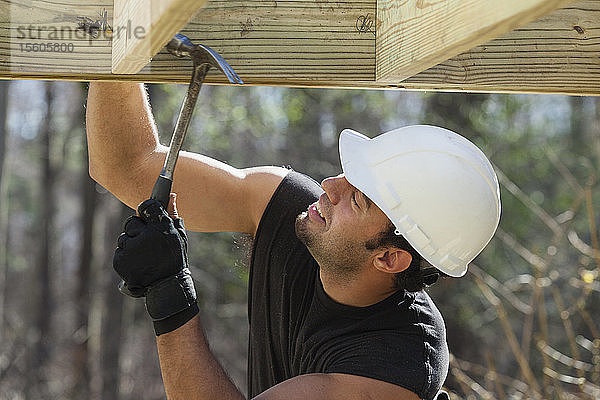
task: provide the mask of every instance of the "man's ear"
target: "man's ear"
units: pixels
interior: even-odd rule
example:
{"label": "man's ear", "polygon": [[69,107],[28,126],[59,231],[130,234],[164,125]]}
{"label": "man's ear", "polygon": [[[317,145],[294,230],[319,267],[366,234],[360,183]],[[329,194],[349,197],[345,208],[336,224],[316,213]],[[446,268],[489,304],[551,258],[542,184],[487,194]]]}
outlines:
{"label": "man's ear", "polygon": [[412,260],[412,256],[408,251],[392,247],[390,248],[383,249],[376,254],[373,262],[375,267],[382,272],[391,273],[396,273],[401,272],[408,268]]}

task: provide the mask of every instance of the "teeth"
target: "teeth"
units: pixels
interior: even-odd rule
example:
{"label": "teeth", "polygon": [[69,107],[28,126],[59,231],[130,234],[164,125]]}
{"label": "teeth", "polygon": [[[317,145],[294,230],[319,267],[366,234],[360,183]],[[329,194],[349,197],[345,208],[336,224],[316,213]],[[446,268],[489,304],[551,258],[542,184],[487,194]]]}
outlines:
{"label": "teeth", "polygon": [[321,212],[320,208],[320,204],[317,202],[316,207],[316,209],[321,218],[325,219],[324,218]]}

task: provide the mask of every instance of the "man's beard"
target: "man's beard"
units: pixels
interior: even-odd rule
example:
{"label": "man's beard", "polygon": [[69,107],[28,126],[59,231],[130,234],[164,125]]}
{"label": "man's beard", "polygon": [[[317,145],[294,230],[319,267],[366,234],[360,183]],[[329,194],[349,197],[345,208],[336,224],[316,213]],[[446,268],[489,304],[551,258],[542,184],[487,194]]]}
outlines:
{"label": "man's beard", "polygon": [[295,232],[298,239],[310,249],[311,246],[314,241],[314,234],[309,231],[308,226],[308,215],[306,211],[301,213],[297,217],[295,221]]}
{"label": "man's beard", "polygon": [[345,282],[349,283],[355,279],[360,271],[363,259],[357,253],[357,245],[347,242],[325,243],[319,235],[308,228],[309,220],[306,211],[297,216],[295,223],[295,231],[298,238],[307,248],[320,267],[322,272],[334,278],[339,282]]}

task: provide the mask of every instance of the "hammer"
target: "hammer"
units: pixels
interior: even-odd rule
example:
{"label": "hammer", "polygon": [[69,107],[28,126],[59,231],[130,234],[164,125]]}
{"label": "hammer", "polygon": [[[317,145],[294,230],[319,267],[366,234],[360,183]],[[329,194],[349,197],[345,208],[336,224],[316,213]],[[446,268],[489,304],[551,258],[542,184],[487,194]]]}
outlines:
{"label": "hammer", "polygon": [[194,45],[185,35],[177,34],[166,46],[167,50],[172,54],[178,57],[190,57],[193,62],[193,70],[191,80],[175,126],[169,149],[164,165],[152,190],[151,198],[157,200],[167,209],[172,184],[175,165],[189,125],[202,83],[210,68],[214,67],[222,71],[228,79],[230,83],[243,84],[243,82],[226,61],[215,51],[207,46],[201,45]]}
{"label": "hammer", "polygon": [[[178,57],[190,57],[193,62],[193,70],[191,80],[174,129],[165,163],[155,183],[150,198],[159,201],[166,211],[169,202],[169,198],[172,186],[175,165],[189,125],[202,83],[210,68],[214,67],[222,71],[231,83],[244,84],[228,63],[214,50],[207,46],[201,45],[194,45],[185,35],[177,34],[166,46],[167,50],[172,54]],[[117,286],[122,293],[132,297],[139,297],[130,291],[124,281]]]}

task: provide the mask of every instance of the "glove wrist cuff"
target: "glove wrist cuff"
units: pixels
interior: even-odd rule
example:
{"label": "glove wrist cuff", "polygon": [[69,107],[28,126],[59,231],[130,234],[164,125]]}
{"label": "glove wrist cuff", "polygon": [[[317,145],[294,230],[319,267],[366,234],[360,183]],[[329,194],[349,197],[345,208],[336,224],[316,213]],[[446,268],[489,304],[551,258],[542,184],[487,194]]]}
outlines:
{"label": "glove wrist cuff", "polygon": [[[186,323],[190,319],[199,311],[196,302],[196,294],[192,278],[189,269],[185,268],[178,274],[159,281],[148,287],[146,294],[146,307],[147,311],[154,323],[157,335],[171,331]],[[191,316],[183,321],[180,321],[182,312],[196,308]],[[163,328],[156,330],[156,323]],[[168,326],[169,330],[163,331]],[[172,322],[179,321],[179,324]]]}
{"label": "glove wrist cuff", "polygon": [[153,321],[154,329],[156,336],[167,333],[171,332],[184,325],[199,313],[199,307],[195,301],[190,307],[183,311],[163,320],[157,321]]}

